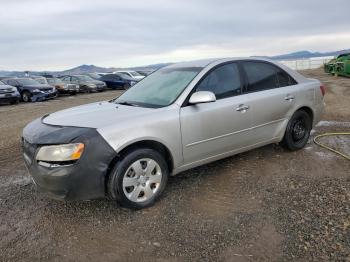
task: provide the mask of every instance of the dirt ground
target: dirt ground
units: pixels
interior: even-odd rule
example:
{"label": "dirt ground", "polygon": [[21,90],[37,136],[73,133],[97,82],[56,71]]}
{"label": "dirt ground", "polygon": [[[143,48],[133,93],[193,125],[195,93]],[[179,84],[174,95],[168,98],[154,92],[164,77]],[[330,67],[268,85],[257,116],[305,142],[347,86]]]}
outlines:
{"label": "dirt ground", "polygon": [[[138,211],[125,210],[110,200],[99,200],[79,202],[61,202],[49,199],[36,191],[27,174],[20,151],[20,137],[23,127],[32,120],[42,115],[76,105],[112,98],[119,95],[120,91],[109,91],[103,93],[64,97],[51,101],[41,103],[0,106],[0,261],[193,261],[350,261],[350,162],[315,145],[311,138],[305,149],[297,152],[287,152],[277,145],[271,145],[241,154],[192,170],[171,178],[163,196],[153,207]],[[323,120],[312,132],[312,136],[323,132],[350,131],[350,79],[328,76],[320,70],[303,71],[306,76],[320,79],[327,87],[327,108]],[[339,136],[337,140],[322,140],[350,153],[349,138]]]}

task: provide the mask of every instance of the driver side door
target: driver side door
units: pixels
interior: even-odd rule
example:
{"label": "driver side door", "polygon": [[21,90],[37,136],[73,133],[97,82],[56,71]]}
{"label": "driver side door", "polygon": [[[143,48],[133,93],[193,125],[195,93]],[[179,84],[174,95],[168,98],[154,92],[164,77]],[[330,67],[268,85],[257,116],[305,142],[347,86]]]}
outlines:
{"label": "driver side door", "polygon": [[210,91],[214,93],[217,100],[214,102],[198,104],[193,105],[189,104],[182,107],[180,111],[180,116],[184,164],[196,166],[208,162],[230,155],[248,146],[251,142],[250,137],[252,121],[250,99],[250,94],[242,94],[243,83],[239,67],[237,63],[230,63],[216,67],[203,77],[197,85],[194,91]]}

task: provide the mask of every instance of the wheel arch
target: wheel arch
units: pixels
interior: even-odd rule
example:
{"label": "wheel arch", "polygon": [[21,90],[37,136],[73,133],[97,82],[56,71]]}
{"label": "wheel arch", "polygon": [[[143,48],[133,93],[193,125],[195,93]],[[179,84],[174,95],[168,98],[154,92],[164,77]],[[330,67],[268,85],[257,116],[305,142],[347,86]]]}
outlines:
{"label": "wheel arch", "polygon": [[173,157],[169,148],[162,143],[158,141],[149,139],[145,140],[136,141],[132,143],[127,145],[120,149],[109,163],[105,178],[105,187],[106,191],[104,192],[107,192],[107,186],[109,178],[113,169],[113,168],[117,162],[130,152],[136,149],[144,148],[151,149],[152,149],[158,152],[162,155],[163,155],[167,164],[169,172],[171,175],[173,168],[174,170],[174,162]]}
{"label": "wheel arch", "polygon": [[302,106],[298,108],[295,112],[300,111],[301,111],[301,110],[306,112],[310,116],[312,125],[313,125],[314,117],[314,112],[311,107],[307,106]]}

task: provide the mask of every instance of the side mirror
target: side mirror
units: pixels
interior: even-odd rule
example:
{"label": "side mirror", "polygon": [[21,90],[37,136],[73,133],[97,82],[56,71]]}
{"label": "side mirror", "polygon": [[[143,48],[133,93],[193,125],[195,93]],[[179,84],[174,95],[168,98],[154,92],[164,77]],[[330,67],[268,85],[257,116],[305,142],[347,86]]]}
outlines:
{"label": "side mirror", "polygon": [[211,102],[215,102],[216,101],[216,97],[214,93],[209,91],[200,91],[193,93],[190,98],[189,103],[192,104],[207,103]]}

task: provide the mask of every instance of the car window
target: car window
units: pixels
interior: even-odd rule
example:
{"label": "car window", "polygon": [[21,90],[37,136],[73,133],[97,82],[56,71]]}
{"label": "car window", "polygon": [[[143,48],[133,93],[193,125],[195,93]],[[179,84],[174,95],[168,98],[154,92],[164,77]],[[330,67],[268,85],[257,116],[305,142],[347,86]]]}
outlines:
{"label": "car window", "polygon": [[263,90],[272,89],[278,87],[277,72],[277,68],[274,66],[270,64],[262,62],[255,62],[247,61],[242,63],[244,69],[246,73],[248,82],[247,91],[250,92],[254,92]]}
{"label": "car window", "polygon": [[14,80],[13,80],[9,79],[11,80],[7,80],[7,84],[10,85],[14,86],[19,84]]}
{"label": "car window", "polygon": [[241,94],[241,84],[240,75],[238,67],[236,63],[231,63],[219,67],[210,72],[209,74],[204,77],[197,87],[195,91],[210,91],[214,93],[217,99],[220,99]]}
{"label": "car window", "polygon": [[278,85],[279,87],[283,87],[293,85],[297,84],[296,83],[296,82],[291,76],[281,69],[277,68],[277,73]]}

